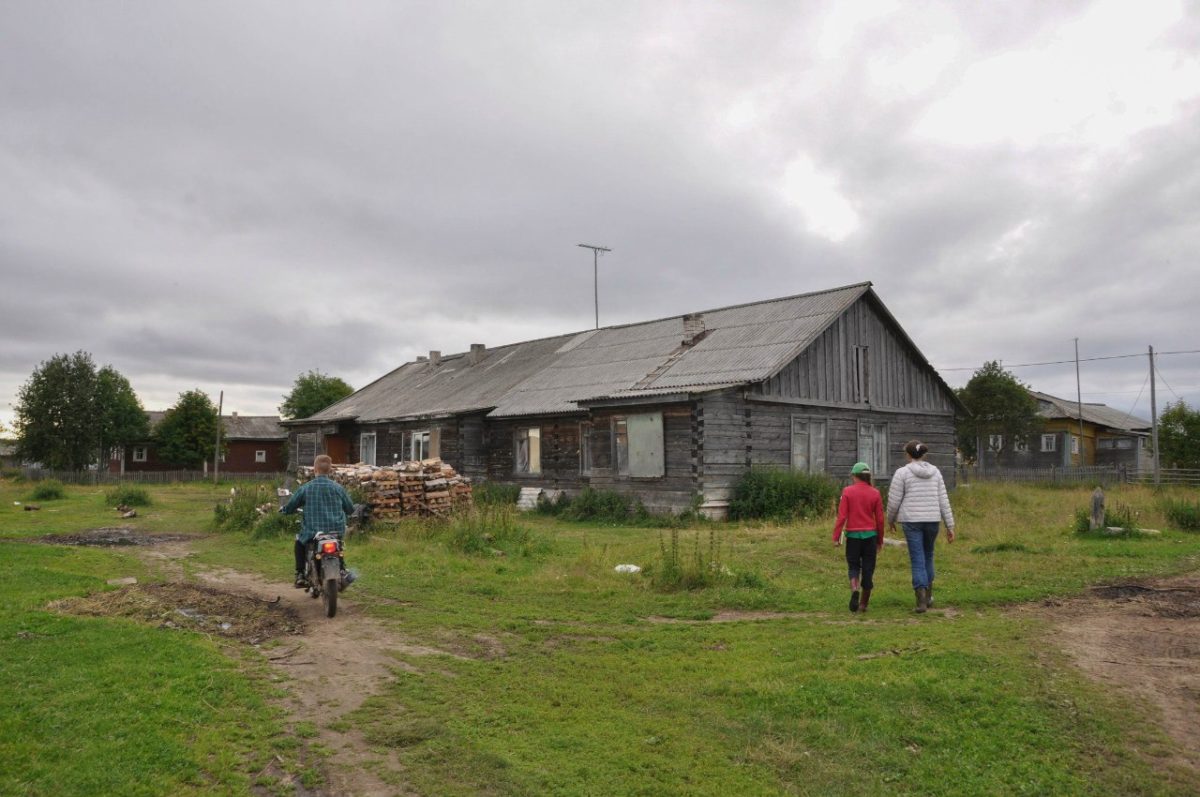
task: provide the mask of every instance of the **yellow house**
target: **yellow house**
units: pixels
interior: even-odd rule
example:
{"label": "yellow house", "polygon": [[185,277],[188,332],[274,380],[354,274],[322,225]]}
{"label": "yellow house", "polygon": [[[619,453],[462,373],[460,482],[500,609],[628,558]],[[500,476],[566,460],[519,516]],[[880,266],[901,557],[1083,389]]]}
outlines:
{"label": "yellow house", "polygon": [[1135,468],[1150,467],[1149,437],[1151,422],[1099,403],[1083,403],[1081,407],[1077,402],[1030,390],[1038,405],[1038,412],[1046,421],[1041,435],[1028,446],[1027,456],[1038,466],[1062,466],[1124,465]]}

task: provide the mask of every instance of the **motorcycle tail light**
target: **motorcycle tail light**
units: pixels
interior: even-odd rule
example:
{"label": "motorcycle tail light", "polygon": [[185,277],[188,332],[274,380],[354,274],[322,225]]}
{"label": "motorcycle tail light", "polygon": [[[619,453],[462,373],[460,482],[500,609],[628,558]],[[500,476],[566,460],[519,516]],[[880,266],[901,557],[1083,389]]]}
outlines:
{"label": "motorcycle tail light", "polygon": [[322,543],[322,554],[336,554],[338,551],[338,546],[336,541],[327,541]]}

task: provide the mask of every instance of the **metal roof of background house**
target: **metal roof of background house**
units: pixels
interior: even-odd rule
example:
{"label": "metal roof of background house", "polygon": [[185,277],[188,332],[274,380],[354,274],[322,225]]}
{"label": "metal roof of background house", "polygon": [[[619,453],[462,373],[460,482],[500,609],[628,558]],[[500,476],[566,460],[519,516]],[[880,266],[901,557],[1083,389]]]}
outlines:
{"label": "metal roof of background house", "polygon": [[579,402],[599,399],[648,397],[681,392],[697,392],[757,382],[770,378],[811,344],[835,320],[872,288],[869,282],[817,292],[692,313],[702,318],[705,333],[694,345],[682,346],[683,315],[604,328],[488,349],[474,366],[466,353],[443,357],[439,365],[421,361],[408,363],[309,418],[289,421],[284,424],[355,419],[370,422],[488,410],[491,417],[578,413]]}
{"label": "metal roof of background house", "polygon": [[[1102,404],[1084,402],[1082,406],[1082,418],[1086,422],[1120,431],[1148,431],[1151,427],[1151,422]],[[1080,416],[1080,408],[1077,402],[1042,393],[1037,391],[1029,390],[1030,394],[1039,401],[1039,414],[1046,419],[1068,419],[1077,420]]]}
{"label": "metal roof of background house", "polygon": [[245,416],[232,414],[223,417],[223,437],[228,440],[283,440],[287,438],[287,430],[281,426],[279,416]]}

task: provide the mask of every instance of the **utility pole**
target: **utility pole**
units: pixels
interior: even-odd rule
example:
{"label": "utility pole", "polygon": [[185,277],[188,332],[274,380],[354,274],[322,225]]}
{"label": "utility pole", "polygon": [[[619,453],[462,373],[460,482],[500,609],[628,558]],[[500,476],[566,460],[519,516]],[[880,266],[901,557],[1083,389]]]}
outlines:
{"label": "utility pole", "polygon": [[1081,390],[1078,337],[1074,338],[1075,354],[1075,366],[1077,382],[1077,407],[1080,437],[1079,440],[1079,466],[1085,465],[1085,449],[1084,424],[1082,410]]}
{"label": "utility pole", "polygon": [[1153,473],[1154,486],[1159,486],[1160,480],[1159,433],[1156,399],[1156,385],[1154,351],[1153,346],[1149,346],[1150,380],[1150,396],[1152,420]]}
{"label": "utility pole", "polygon": [[222,429],[223,397],[223,389],[219,395],[218,414],[216,428],[216,435],[214,453],[213,482],[215,486],[218,482],[219,474],[221,433]]}
{"label": "utility pole", "polygon": [[601,246],[582,244],[577,244],[578,247],[592,250],[594,257],[594,291],[595,313],[595,328],[599,330],[598,311],[598,256],[600,252],[611,252],[611,249]]}

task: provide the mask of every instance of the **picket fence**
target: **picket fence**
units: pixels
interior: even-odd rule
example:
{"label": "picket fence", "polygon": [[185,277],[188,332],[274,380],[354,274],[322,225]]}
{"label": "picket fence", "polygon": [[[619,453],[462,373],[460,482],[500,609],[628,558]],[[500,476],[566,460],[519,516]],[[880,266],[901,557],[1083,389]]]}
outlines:
{"label": "picket fence", "polygon": [[[974,466],[960,466],[957,473],[959,485],[977,482],[1050,483],[1103,485],[1127,483],[1154,484],[1154,474],[1152,469],[1145,468],[1141,469],[1122,466],[1092,466],[1070,467],[1027,468],[992,467],[982,470]],[[1159,484],[1200,486],[1200,469],[1159,468]]]}
{"label": "picket fence", "polygon": [[[62,471],[31,467],[22,467],[21,472],[26,479],[35,481],[47,479],[55,479],[67,484],[85,485],[94,484],[144,483],[155,484],[187,483],[212,481],[212,474],[199,470],[145,471],[130,471],[123,474],[92,470],[80,471]],[[247,481],[266,482],[283,480],[287,474],[274,472],[254,473],[235,473],[222,471],[219,475],[220,482]]]}

